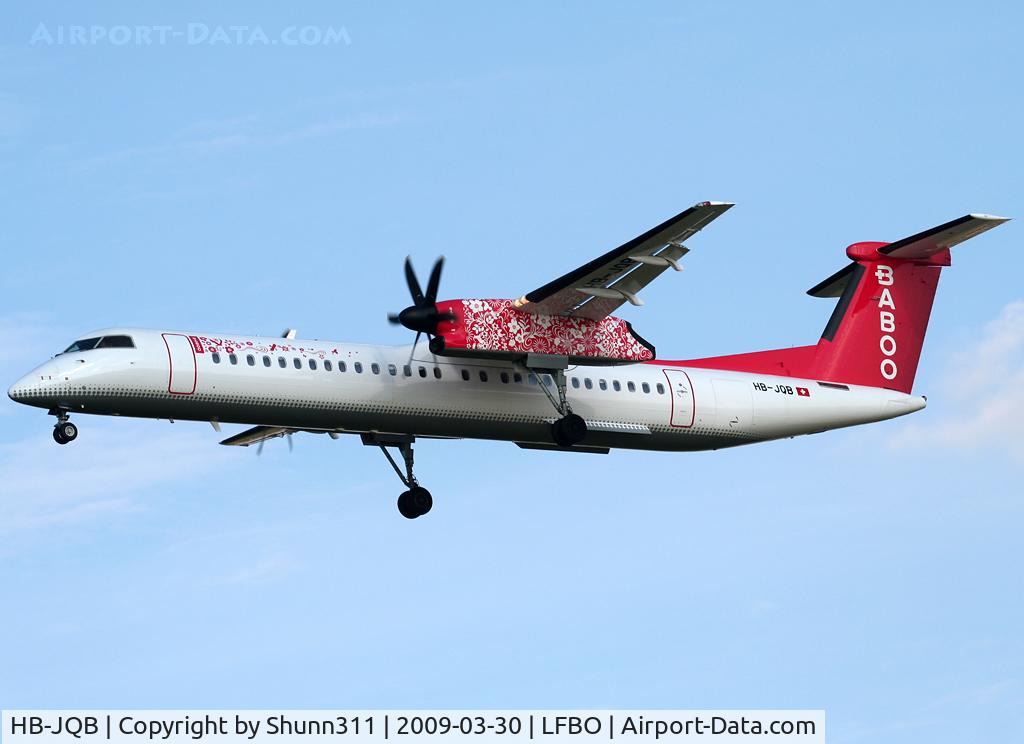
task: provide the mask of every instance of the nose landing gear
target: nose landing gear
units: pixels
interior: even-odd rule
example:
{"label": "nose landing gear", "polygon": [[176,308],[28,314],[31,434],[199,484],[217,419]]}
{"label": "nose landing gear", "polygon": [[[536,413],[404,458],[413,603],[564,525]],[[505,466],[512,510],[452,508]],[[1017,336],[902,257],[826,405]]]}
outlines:
{"label": "nose landing gear", "polygon": [[78,429],[76,425],[69,421],[67,410],[60,409],[50,412],[57,417],[58,421],[53,430],[53,437],[54,441],[61,445],[69,443],[77,438],[78,434]]}
{"label": "nose landing gear", "polygon": [[[361,436],[364,445],[379,447],[402,482],[408,489],[399,496],[397,504],[400,513],[408,519],[414,519],[424,515],[431,510],[433,502],[430,492],[419,485],[413,471],[413,445],[415,438],[411,435],[391,435],[368,433]],[[388,450],[389,446],[398,449],[402,455],[405,466],[404,473]]]}

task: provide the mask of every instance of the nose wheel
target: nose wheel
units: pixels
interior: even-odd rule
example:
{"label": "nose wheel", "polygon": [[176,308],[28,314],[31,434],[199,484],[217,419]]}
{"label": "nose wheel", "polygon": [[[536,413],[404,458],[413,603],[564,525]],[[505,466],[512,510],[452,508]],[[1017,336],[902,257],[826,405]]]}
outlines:
{"label": "nose wheel", "polygon": [[53,438],[56,443],[63,445],[69,443],[77,438],[78,434],[78,429],[76,425],[68,420],[68,416],[66,411],[59,411],[53,415],[57,415],[58,421],[53,430]]}

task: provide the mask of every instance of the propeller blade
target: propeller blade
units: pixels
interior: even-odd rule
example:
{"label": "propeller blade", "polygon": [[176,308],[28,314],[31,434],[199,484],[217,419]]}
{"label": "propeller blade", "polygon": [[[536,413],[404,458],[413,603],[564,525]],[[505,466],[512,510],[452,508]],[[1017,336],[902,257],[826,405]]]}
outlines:
{"label": "propeller blade", "polygon": [[260,456],[262,453],[265,440],[261,440],[258,444],[257,449],[257,456]]}
{"label": "propeller blade", "polygon": [[425,299],[421,288],[411,263],[411,258],[407,257],[405,263],[405,274],[408,287],[412,296],[414,305],[421,308],[425,303]]}
{"label": "propeller blade", "polygon": [[292,434],[290,431],[286,436],[288,444],[289,452],[293,452],[294,448],[294,444],[292,438]]}
{"label": "propeller blade", "polygon": [[417,331],[411,350],[409,359],[406,366],[410,366],[413,360],[418,342],[422,334],[422,332]]}
{"label": "propeller blade", "polygon": [[429,305],[435,305],[439,288],[439,284],[445,258],[441,255],[435,263],[430,275],[428,282],[425,299]]}

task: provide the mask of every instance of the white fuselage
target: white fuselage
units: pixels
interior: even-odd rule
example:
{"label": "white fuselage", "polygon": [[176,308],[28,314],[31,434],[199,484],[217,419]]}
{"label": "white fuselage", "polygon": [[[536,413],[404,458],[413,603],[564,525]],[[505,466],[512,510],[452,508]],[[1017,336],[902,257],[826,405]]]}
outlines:
{"label": "white fuselage", "polygon": [[[393,433],[420,436],[481,438],[551,446],[551,423],[559,416],[541,386],[552,382],[512,363],[434,356],[420,343],[409,365],[410,347],[387,347],[323,341],[133,329],[98,331],[131,336],[135,348],[103,348],[59,354],[18,381],[9,391],[10,398],[26,404],[81,413],[246,424],[341,433]],[[619,366],[572,367],[566,371],[568,403],[588,424],[586,447],[684,451],[711,449],[811,433],[887,419],[922,409],[925,399],[895,391],[766,375],[687,367],[657,362]]]}

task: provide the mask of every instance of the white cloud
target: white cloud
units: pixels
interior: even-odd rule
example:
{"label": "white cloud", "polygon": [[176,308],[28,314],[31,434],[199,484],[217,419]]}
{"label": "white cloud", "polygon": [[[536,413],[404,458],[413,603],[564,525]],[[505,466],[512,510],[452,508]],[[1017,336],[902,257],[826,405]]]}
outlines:
{"label": "white cloud", "polygon": [[1024,299],[1007,304],[996,319],[986,325],[977,342],[957,355],[951,362],[944,387],[951,403],[949,416],[929,423],[914,422],[903,428],[889,443],[896,449],[923,448],[939,448],[966,451],[984,450],[1003,452],[1015,460],[1024,462]]}
{"label": "white cloud", "polygon": [[151,488],[179,480],[195,480],[216,466],[231,461],[231,454],[195,426],[162,422],[102,421],[91,419],[78,421],[82,433],[75,442],[62,446],[52,441],[49,421],[40,420],[37,433],[19,441],[0,445],[0,534],[9,535],[43,527],[95,520],[144,508],[140,498]]}

